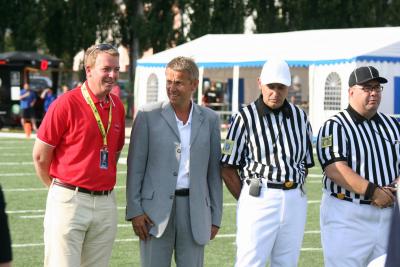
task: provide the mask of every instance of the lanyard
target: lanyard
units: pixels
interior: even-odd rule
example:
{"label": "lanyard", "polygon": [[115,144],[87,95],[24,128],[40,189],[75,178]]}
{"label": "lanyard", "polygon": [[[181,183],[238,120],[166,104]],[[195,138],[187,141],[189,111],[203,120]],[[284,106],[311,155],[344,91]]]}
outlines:
{"label": "lanyard", "polygon": [[103,144],[106,148],[107,146],[107,135],[109,131],[111,123],[112,117],[112,106],[110,103],[109,113],[109,117],[108,121],[107,130],[105,130],[105,129],[98,111],[93,101],[90,96],[88,91],[86,87],[86,83],[85,83],[81,86],[81,90],[84,97],[88,105],[90,106],[97,123],[99,129],[102,137],[103,139]]}

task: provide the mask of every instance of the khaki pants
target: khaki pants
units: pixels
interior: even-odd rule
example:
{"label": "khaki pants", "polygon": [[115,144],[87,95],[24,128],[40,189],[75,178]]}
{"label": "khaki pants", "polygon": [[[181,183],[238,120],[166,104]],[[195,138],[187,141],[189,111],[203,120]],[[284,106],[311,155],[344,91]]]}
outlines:
{"label": "khaki pants", "polygon": [[117,227],[117,213],[115,196],[114,191],[107,196],[94,196],[61,187],[53,184],[50,188],[48,193],[44,223],[45,258],[44,262],[44,266],[70,267],[87,266],[108,266],[114,240],[116,235]]}

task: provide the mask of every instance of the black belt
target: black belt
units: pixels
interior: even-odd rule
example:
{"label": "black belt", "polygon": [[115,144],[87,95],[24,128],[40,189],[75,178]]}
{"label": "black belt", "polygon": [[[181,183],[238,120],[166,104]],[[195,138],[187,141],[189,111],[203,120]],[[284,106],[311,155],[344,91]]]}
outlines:
{"label": "black belt", "polygon": [[189,196],[189,189],[187,188],[182,188],[184,189],[179,189],[175,190],[175,196]]}
{"label": "black belt", "polygon": [[338,199],[348,201],[348,202],[352,202],[366,205],[370,205],[371,203],[371,201],[369,200],[359,200],[355,201],[355,200],[349,197],[348,197],[341,193],[331,193],[331,197],[332,196]]}
{"label": "black belt", "polygon": [[72,190],[76,190],[79,192],[88,194],[93,195],[99,196],[108,195],[112,192],[113,189],[100,191],[94,191],[90,190],[80,187],[75,186],[67,183],[65,183],[55,178],[53,180],[53,184],[58,186]]}
{"label": "black belt", "polygon": [[267,182],[267,187],[270,188],[276,189],[287,190],[296,189],[298,185],[300,184],[289,181],[281,184]]}

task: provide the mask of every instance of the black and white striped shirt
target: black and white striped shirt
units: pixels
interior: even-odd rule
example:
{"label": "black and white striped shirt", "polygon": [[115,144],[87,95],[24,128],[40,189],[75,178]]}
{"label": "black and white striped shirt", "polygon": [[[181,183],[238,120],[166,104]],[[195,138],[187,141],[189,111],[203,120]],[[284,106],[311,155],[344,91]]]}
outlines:
{"label": "black and white striped shirt", "polygon": [[297,183],[303,184],[306,176],[306,168],[311,168],[314,164],[312,153],[312,131],[306,113],[296,106],[289,103],[285,100],[284,105],[278,110],[272,110],[267,107],[261,97],[242,109],[236,114],[230,127],[222,151],[221,163],[236,167],[239,169],[241,179],[256,177],[263,177],[273,182],[282,183],[289,181]]}
{"label": "black and white striped shirt", "polygon": [[[340,112],[324,123],[319,132],[317,143],[317,150],[318,158],[323,169],[331,163],[339,161],[345,161],[352,170],[367,180],[380,186],[384,186],[393,182],[400,174],[400,123],[391,117],[379,112],[369,120],[366,119],[359,114],[350,106],[345,110]],[[366,200],[363,195],[356,194],[345,189],[336,184],[328,177],[324,173],[323,182],[323,186],[329,193],[342,194],[354,200]]]}

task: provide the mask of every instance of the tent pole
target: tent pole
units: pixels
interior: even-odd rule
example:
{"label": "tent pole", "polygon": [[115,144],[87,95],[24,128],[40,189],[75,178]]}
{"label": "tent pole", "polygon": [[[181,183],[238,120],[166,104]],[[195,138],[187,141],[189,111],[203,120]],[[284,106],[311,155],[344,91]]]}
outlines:
{"label": "tent pole", "polygon": [[238,65],[234,65],[233,70],[233,79],[232,98],[232,113],[234,114],[238,112],[239,108],[239,67]]}
{"label": "tent pole", "polygon": [[198,105],[202,105],[203,89],[203,82],[204,70],[204,66],[200,66],[199,69],[199,83],[197,93],[197,103]]}

